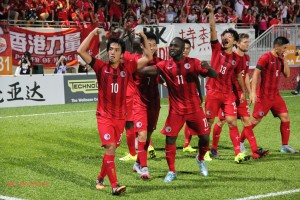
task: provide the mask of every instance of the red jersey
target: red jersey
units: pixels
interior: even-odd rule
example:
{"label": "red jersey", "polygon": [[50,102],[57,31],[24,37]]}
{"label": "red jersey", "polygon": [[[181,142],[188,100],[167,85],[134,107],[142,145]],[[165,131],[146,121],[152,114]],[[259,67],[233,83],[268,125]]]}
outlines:
{"label": "red jersey", "polygon": [[[137,97],[135,99],[138,106],[141,106],[147,109],[148,108],[159,107],[160,103],[160,99],[158,87],[159,80],[158,75],[141,75],[135,74],[134,79],[134,80],[136,87],[136,93]],[[161,61],[161,59],[155,56],[154,58],[153,56],[153,60],[148,63],[148,66],[154,65]]]}
{"label": "red jersey", "polygon": [[279,96],[279,91],[278,87],[280,79],[280,73],[283,71],[284,67],[284,59],[280,57],[276,57],[270,52],[263,54],[258,60],[256,68],[261,70],[261,80],[260,87],[258,92],[258,96],[261,98],[265,98],[274,99],[278,94]]}
{"label": "red jersey", "polygon": [[240,61],[240,56],[233,52],[232,54],[227,54],[222,48],[221,44],[216,40],[217,41],[211,41],[212,53],[211,64],[212,68],[214,68],[218,74],[217,78],[208,78],[207,84],[206,85],[206,89],[208,90],[212,90],[217,91],[223,93],[231,93],[233,88],[232,77],[241,72],[241,67],[239,63]]}
{"label": "red jersey", "polygon": [[202,110],[201,105],[201,101],[198,94],[196,85],[195,81],[200,73],[203,74],[207,74],[207,69],[202,68],[200,61],[198,59],[192,58],[184,57],[184,59],[176,63],[171,57],[168,61],[162,61],[156,64],[167,84],[169,94],[170,104],[170,108],[176,113],[180,115],[184,115],[198,112],[198,111]]}
{"label": "red jersey", "polygon": [[133,60],[123,63],[122,63],[116,68],[111,67],[108,62],[103,62],[102,60],[96,59],[95,63],[91,66],[94,70],[96,74],[98,85],[98,96],[97,113],[104,117],[108,118],[121,119],[125,119],[126,111],[126,90],[131,73],[132,75],[137,69],[137,63]]}
{"label": "red jersey", "polygon": [[[249,71],[250,58],[248,54],[244,54],[244,56],[238,56],[240,57],[240,61],[242,69],[242,71],[241,72],[244,83],[245,83],[246,74],[250,72]],[[236,78],[236,76],[232,77],[234,78],[235,86],[234,91],[235,89],[238,90],[240,93],[241,91],[241,89]]]}
{"label": "red jersey", "polygon": [[213,16],[215,16],[215,19],[216,23],[225,23],[226,21],[225,16],[226,15],[217,13]]}
{"label": "red jersey", "polygon": [[[128,96],[133,97],[133,96],[135,93],[136,88],[133,78],[133,74],[130,74],[130,76],[127,88],[126,96]],[[130,62],[134,61],[137,62],[137,60],[141,57],[143,56],[139,54],[131,54],[130,52],[126,51],[125,52],[123,56],[123,60],[125,64],[126,62]]]}

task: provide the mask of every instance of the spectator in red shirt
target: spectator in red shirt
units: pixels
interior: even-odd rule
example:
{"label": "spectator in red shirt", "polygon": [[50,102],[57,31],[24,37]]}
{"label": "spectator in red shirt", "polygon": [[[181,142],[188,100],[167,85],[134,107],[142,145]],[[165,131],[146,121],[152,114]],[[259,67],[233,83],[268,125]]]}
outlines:
{"label": "spectator in red shirt", "polygon": [[75,11],[75,13],[74,11],[71,15],[73,21],[76,22],[76,23],[79,28],[82,28],[81,21],[86,29],[87,27],[86,23],[85,25],[84,17],[80,9],[80,7],[77,7]]}
{"label": "spectator in red shirt", "polygon": [[274,14],[273,13],[272,18],[269,22],[269,27],[274,26],[272,25],[280,24],[281,23],[279,19],[278,19],[276,14]]}
{"label": "spectator in red shirt", "polygon": [[217,13],[213,16],[215,16],[216,23],[225,23],[226,21],[226,16],[223,12],[221,7],[220,6],[217,10]]}
{"label": "spectator in red shirt", "polygon": [[119,21],[119,25],[123,24],[122,23],[122,13],[121,0],[111,0],[110,5],[109,12],[110,20],[110,24],[112,24],[114,18],[115,19],[118,21]]}

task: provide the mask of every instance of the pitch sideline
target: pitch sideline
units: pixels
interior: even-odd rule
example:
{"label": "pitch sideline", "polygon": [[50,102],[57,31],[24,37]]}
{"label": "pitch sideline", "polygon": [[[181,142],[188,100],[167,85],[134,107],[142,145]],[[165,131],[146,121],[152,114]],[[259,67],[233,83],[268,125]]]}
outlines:
{"label": "pitch sideline", "polygon": [[273,197],[285,195],[289,194],[298,193],[300,192],[300,189],[293,189],[295,190],[290,190],[284,191],[273,193],[269,193],[262,195],[258,195],[241,198],[235,199],[233,200],[247,200],[260,199],[269,197]]}
{"label": "pitch sideline", "polygon": [[26,199],[22,199],[13,197],[4,196],[0,195],[0,199],[3,200],[24,200]]}

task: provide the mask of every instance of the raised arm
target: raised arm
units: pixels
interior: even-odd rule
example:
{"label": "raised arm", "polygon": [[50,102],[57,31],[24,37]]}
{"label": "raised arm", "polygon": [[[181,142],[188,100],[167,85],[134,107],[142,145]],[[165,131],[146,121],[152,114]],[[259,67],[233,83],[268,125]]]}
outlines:
{"label": "raised arm", "polygon": [[101,32],[101,29],[100,28],[96,28],[91,32],[89,34],[84,40],[79,47],[77,51],[77,52],[81,57],[87,64],[91,63],[92,59],[92,57],[88,54],[88,50],[87,52],[89,46],[91,42],[94,37],[94,36],[98,36]]}
{"label": "raised arm", "polygon": [[137,31],[136,34],[143,38],[144,43],[143,43],[142,47],[143,51],[143,55],[142,57],[138,59],[137,67],[138,69],[142,68],[147,65],[147,63],[151,61],[153,58],[152,52],[151,51],[150,46],[148,42],[147,37],[142,31]]}
{"label": "raised arm", "polygon": [[209,40],[213,41],[217,40],[217,35],[216,28],[215,19],[213,6],[210,4],[209,3],[206,7],[206,8],[209,12],[209,19],[210,29],[211,39]]}

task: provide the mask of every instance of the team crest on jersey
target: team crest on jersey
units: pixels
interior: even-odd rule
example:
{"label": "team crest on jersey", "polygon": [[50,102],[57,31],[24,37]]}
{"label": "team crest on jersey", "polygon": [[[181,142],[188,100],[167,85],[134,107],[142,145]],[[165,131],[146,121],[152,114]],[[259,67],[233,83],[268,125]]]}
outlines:
{"label": "team crest on jersey", "polygon": [[232,65],[235,65],[236,63],[236,61],[234,60],[232,60]]}
{"label": "team crest on jersey", "polygon": [[207,110],[206,113],[206,115],[211,115],[211,111],[209,110]]}
{"label": "team crest on jersey", "polygon": [[249,61],[246,61],[246,66],[249,66]]}
{"label": "team crest on jersey", "polygon": [[166,132],[169,133],[173,130],[172,129],[170,126],[167,126],[165,129]]}
{"label": "team crest on jersey", "polygon": [[121,71],[120,74],[121,77],[125,77],[126,76],[126,72],[125,71]]}
{"label": "team crest on jersey", "polygon": [[142,126],[142,122],[137,122],[136,125],[137,128],[141,128]]}
{"label": "team crest on jersey", "polygon": [[262,116],[260,117],[264,116],[264,112],[260,111],[262,112],[259,112],[259,116]]}
{"label": "team crest on jersey", "polygon": [[184,66],[185,69],[190,69],[191,65],[189,63],[185,63]]}
{"label": "team crest on jersey", "polygon": [[107,133],[104,135],[104,139],[108,141],[109,139],[110,141],[111,135],[108,133]]}

